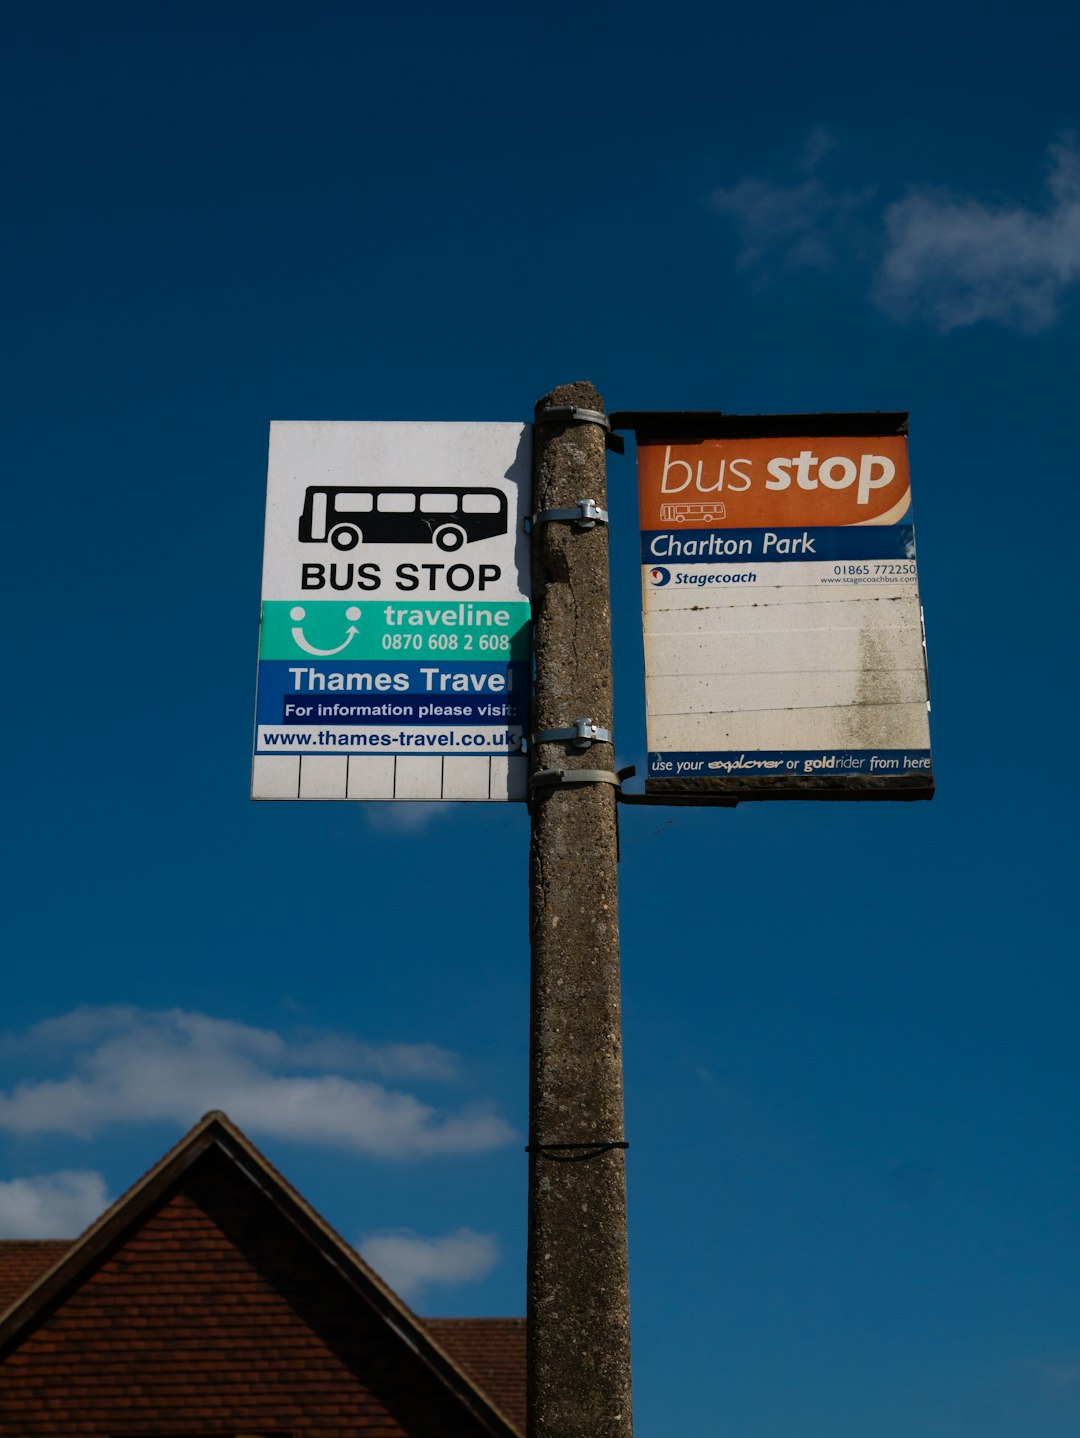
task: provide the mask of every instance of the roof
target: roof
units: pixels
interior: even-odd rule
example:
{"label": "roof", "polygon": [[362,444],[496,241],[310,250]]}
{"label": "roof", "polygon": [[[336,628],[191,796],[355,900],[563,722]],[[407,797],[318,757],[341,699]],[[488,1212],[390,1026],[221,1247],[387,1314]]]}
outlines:
{"label": "roof", "polygon": [[[525,1430],[525,1320],[521,1318],[422,1318],[417,1318],[438,1344],[449,1353],[518,1428]],[[74,1247],[74,1240],[0,1240],[0,1313],[15,1303]]]}
{"label": "roof", "polygon": [[0,1312],[4,1311],[25,1294],[32,1285],[72,1247],[73,1240],[0,1240]]}
{"label": "roof", "polygon": [[524,1429],[524,1319],[424,1319],[415,1314],[286,1181],[222,1113],[211,1112],[76,1240],[0,1240],[0,1360],[72,1293],[106,1253],[114,1251],[137,1226],[143,1214],[169,1192],[202,1157],[213,1151],[254,1183],[301,1239],[313,1248],[349,1286],[358,1302],[376,1311],[391,1332],[420,1358],[435,1379],[454,1394],[493,1438],[516,1438]]}
{"label": "roof", "polygon": [[524,1318],[421,1319],[429,1332],[474,1378],[481,1388],[491,1396],[498,1406],[521,1430],[525,1431],[525,1365],[526,1323]]}

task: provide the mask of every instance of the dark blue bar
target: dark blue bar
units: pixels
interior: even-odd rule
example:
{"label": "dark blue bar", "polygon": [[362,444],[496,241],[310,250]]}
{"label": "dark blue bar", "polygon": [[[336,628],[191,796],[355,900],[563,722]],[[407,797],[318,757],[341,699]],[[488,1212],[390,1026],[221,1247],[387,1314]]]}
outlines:
{"label": "dark blue bar", "polygon": [[519,723],[520,706],[518,695],[494,695],[484,698],[469,697],[461,695],[395,694],[288,694],[281,701],[281,717],[263,722],[304,725],[319,724],[368,726],[389,725],[443,725],[459,723],[478,725],[502,725]]}
{"label": "dark blue bar", "polygon": [[914,560],[915,554],[913,525],[903,524],[808,528],[702,529],[642,531],[642,562],[666,564],[795,562],[859,560]]}
{"label": "dark blue bar", "polygon": [[[304,664],[291,660],[262,660],[259,665],[257,721],[265,725],[318,723],[347,724],[407,723],[438,724],[461,722],[492,724],[521,722],[502,712],[483,717],[477,710],[488,704],[495,711],[512,704],[515,715],[525,715],[528,705],[530,670],[528,660],[452,664],[436,661],[388,661],[366,661]],[[390,706],[384,719],[359,714],[352,718],[332,716],[328,708],[316,715],[316,705],[332,706],[335,702]],[[418,717],[420,703],[462,708],[461,714]],[[284,711],[287,699],[313,707],[311,716]],[[449,687],[456,682],[468,685],[464,690]],[[411,712],[394,714],[394,707]],[[490,687],[493,680],[504,688]]]}
{"label": "dark blue bar", "polygon": [[649,752],[647,775],[651,778],[732,778],[813,775],[834,777],[855,776],[892,777],[931,776],[930,750],[851,749],[845,750],[803,750],[767,751],[745,750],[739,751]]}

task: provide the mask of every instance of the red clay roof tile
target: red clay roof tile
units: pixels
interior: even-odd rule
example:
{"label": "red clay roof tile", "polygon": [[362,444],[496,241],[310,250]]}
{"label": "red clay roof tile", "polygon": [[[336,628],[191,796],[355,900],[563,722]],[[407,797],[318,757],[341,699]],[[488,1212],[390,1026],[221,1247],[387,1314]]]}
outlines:
{"label": "red clay roof tile", "polygon": [[0,1312],[4,1311],[26,1292],[30,1287],[71,1248],[73,1240],[0,1240]]}
{"label": "red clay roof tile", "polygon": [[[152,1384],[158,1424],[190,1416],[193,1406],[224,1420],[224,1407],[242,1402],[249,1416],[270,1398],[279,1417],[309,1401],[311,1432],[402,1435],[401,1418],[382,1407],[374,1391],[430,1392],[432,1401],[441,1381],[460,1396],[466,1407],[446,1410],[453,1433],[474,1432],[474,1414],[486,1433],[504,1427],[474,1403],[489,1404],[520,1432],[524,1430],[524,1319],[421,1319],[404,1306],[221,1115],[210,1115],[79,1240],[0,1240],[0,1313],[8,1311],[7,1387],[22,1395],[25,1432],[58,1433],[65,1387],[117,1413],[145,1404],[144,1379]],[[260,1246],[246,1230],[252,1190],[238,1178],[242,1169],[286,1222],[275,1221],[273,1246]],[[376,1390],[342,1377],[355,1369],[357,1325],[379,1338],[363,1359]],[[297,1320],[301,1310],[316,1315],[323,1342]],[[389,1334],[403,1325],[414,1332],[403,1350]],[[429,1366],[412,1372],[414,1354]]]}

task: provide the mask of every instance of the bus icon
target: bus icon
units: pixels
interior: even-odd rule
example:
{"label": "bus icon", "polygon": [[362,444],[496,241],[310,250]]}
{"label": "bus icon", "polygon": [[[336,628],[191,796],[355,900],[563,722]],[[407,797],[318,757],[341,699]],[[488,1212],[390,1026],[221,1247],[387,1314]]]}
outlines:
{"label": "bus icon", "polygon": [[328,543],[345,552],[362,543],[433,543],[443,551],[454,552],[470,542],[506,534],[508,526],[506,495],[494,488],[428,487],[308,486],[298,534],[300,543]]}
{"label": "bus icon", "polygon": [[721,501],[706,501],[702,502],[671,502],[663,503],[660,508],[660,523],[709,525],[726,518],[726,505]]}

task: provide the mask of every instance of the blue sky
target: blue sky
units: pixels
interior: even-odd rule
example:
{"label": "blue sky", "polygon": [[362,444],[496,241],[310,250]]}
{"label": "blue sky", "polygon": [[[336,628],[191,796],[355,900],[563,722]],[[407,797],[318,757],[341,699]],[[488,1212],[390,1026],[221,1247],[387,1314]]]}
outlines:
{"label": "blue sky", "polygon": [[[431,1314],[523,1313],[528,1000],[527,817],[519,806],[252,805],[247,798],[267,436],[270,419],[524,420],[551,385],[588,377],[613,409],[908,410],[938,794],[932,804],[623,810],[621,882],[636,1420],[642,1438],[685,1432],[737,1438],[1065,1438],[1080,1420],[1072,720],[1076,705],[1067,527],[1077,475],[1074,403],[1080,288],[1080,160],[1076,13],[1037,1],[1027,6],[916,5],[897,15],[844,4],[729,12],[711,6],[451,7],[38,5],[7,14],[3,55],[8,600],[14,659],[8,691],[8,1004],[0,1053],[0,1222],[6,1235],[73,1235],[212,1105],[224,1107],[327,1218]],[[609,463],[619,757],[645,768],[633,448]]]}

